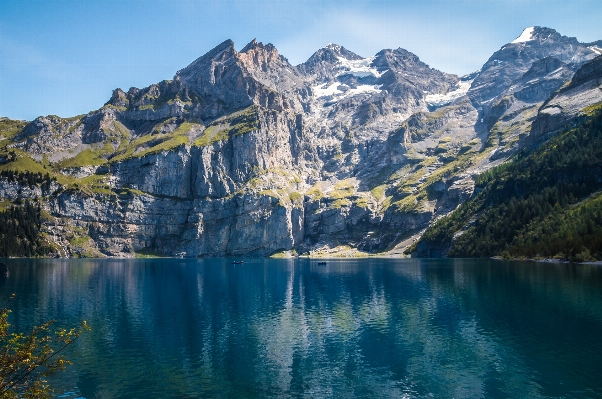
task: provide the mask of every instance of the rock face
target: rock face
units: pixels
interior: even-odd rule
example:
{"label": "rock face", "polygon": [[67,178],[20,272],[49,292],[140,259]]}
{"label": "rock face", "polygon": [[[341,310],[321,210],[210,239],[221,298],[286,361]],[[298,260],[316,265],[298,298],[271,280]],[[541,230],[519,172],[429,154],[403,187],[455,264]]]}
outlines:
{"label": "rock face", "polygon": [[[483,66],[480,73],[475,79],[468,95],[474,103],[486,109],[490,108],[494,100],[513,86],[526,74],[533,76],[542,76],[551,72],[556,68],[550,70],[550,66],[560,67],[559,60],[574,72],[583,63],[594,58],[597,54],[585,44],[579,43],[576,38],[571,38],[561,35],[553,29],[542,27],[532,27],[524,30],[519,37],[493,54]],[[533,66],[533,63],[549,57],[554,58],[558,61],[544,61],[546,67],[539,65]]]}
{"label": "rock face", "polygon": [[599,56],[592,61],[582,66],[574,75],[570,83],[557,92],[544,103],[540,109],[531,129],[531,134],[528,139],[530,143],[540,141],[546,134],[554,132],[566,126],[568,123],[573,122],[579,117],[582,110],[587,107],[602,101],[602,56]]}
{"label": "rock face", "polygon": [[500,48],[478,72],[461,77],[434,70],[405,49],[383,50],[367,59],[333,43],[313,54],[306,63],[294,67],[271,45],[253,41],[237,52],[232,41],[225,41],[175,74],[174,78],[142,89],[116,90],[102,108],[77,118],[41,117],[8,136],[6,148],[0,151],[0,170],[34,169],[48,171],[55,179],[51,185],[26,187],[0,177],[0,196],[10,201],[25,197],[41,199],[48,216],[43,228],[61,256],[133,256],[137,253],[189,256],[264,255],[295,249],[299,254],[341,246],[371,252],[388,250],[411,240],[437,218],[448,213],[473,194],[474,177],[578,114],[585,107],[600,101],[599,65],[595,44],[586,45],[546,28],[528,28],[517,40]]}

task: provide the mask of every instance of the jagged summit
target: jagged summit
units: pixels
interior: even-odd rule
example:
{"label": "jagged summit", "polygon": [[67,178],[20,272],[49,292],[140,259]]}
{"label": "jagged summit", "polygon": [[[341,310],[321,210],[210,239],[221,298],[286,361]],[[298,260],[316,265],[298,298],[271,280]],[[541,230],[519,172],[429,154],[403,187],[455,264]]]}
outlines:
{"label": "jagged summit", "polygon": [[273,44],[269,43],[265,45],[261,42],[257,42],[257,41],[258,40],[254,39],[246,45],[241,51],[240,49],[240,53],[247,53],[258,49],[263,50],[267,52],[274,52],[278,53],[276,48]]}
{"label": "jagged summit", "polygon": [[263,43],[258,43],[255,37],[254,39],[245,46],[240,52],[246,52],[260,45],[263,47]]}
{"label": "jagged summit", "polygon": [[202,64],[210,60],[218,57],[222,53],[226,51],[230,53],[235,52],[234,47],[234,43],[231,39],[227,39],[194,61],[186,67],[178,71],[176,75],[183,73],[187,70],[194,69],[194,66],[198,64]]}
{"label": "jagged summit", "polygon": [[515,39],[510,43],[521,43],[529,41],[534,40],[533,35],[533,34],[535,27],[529,27],[524,29],[520,36]]}
{"label": "jagged summit", "polygon": [[335,62],[341,58],[349,60],[359,60],[364,58],[340,45],[332,43],[329,43],[328,45],[320,49],[313,54],[308,61],[317,58],[323,61],[328,61]]}
{"label": "jagged summit", "polygon": [[274,45],[270,43],[264,45],[263,43],[254,39],[246,45],[240,52],[236,54],[237,58],[242,61],[245,66],[250,69],[260,68],[261,70],[265,72],[272,68],[277,68],[286,67],[289,62],[279,55],[278,51]]}
{"label": "jagged summit", "polygon": [[190,79],[207,69],[209,64],[223,63],[232,58],[236,54],[236,50],[234,48],[234,42],[229,39],[223,42],[205,54],[198,58],[186,67],[180,70],[176,73],[175,77],[185,81]]}
{"label": "jagged summit", "polygon": [[515,44],[535,42],[530,44],[541,44],[547,41],[551,41],[568,40],[577,42],[577,38],[563,36],[558,32],[551,28],[537,26],[533,26],[524,29],[520,36],[514,40],[509,44]]}
{"label": "jagged summit", "polygon": [[421,61],[419,57],[411,52],[401,48],[395,49],[386,49],[382,50],[375,55],[373,65],[381,71],[384,71],[392,68],[398,70],[415,68],[426,69],[430,69],[429,65]]}

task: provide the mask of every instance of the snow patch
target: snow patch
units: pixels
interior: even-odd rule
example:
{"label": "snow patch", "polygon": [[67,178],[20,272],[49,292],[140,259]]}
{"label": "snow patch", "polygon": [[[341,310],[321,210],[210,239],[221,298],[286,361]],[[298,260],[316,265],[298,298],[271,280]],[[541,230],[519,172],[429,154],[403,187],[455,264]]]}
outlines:
{"label": "snow patch", "polygon": [[599,47],[595,45],[593,46],[589,46],[588,48],[595,53],[599,55],[602,55],[602,48]]}
{"label": "snow patch", "polygon": [[518,37],[513,41],[510,43],[521,43],[530,41],[534,40],[533,35],[534,31],[534,27],[530,27],[525,29],[524,30],[519,37]]}
{"label": "snow patch", "polygon": [[[370,93],[380,93],[382,85],[362,84],[352,87],[337,80],[333,82],[320,84],[312,87],[314,97],[319,98],[330,97],[329,101],[337,101],[341,99],[354,96],[359,94]],[[332,67],[335,74],[335,79],[343,76],[350,75],[360,78],[372,77],[376,80],[383,75],[386,71],[380,72],[374,67],[370,66],[374,60],[375,56],[357,60],[351,60],[341,57],[337,57],[337,63]],[[341,47],[329,43],[328,48]]]}
{"label": "snow patch", "polygon": [[357,60],[350,60],[343,58],[339,57],[336,67],[338,71],[337,76],[347,75],[350,74],[358,77],[362,77],[373,76],[377,78],[383,75],[375,68],[371,67],[371,64],[375,58],[374,56],[368,58]]}
{"label": "snow patch", "polygon": [[460,80],[458,88],[445,94],[430,94],[425,97],[425,100],[428,106],[440,107],[449,104],[454,101],[454,100],[463,96],[467,93],[471,86],[474,79],[471,80],[461,81]]}
{"label": "snow patch", "polygon": [[315,97],[318,98],[330,96],[337,100],[348,97],[354,96],[359,94],[368,93],[372,92],[377,93],[381,91],[380,88],[383,85],[359,85],[355,88],[352,88],[339,82],[335,82],[329,85],[325,84],[312,87],[313,92]]}

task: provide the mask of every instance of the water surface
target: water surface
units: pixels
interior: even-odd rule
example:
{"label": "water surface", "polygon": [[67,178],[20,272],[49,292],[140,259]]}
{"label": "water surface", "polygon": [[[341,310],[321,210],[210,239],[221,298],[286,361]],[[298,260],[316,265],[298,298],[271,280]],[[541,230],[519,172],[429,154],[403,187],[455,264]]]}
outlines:
{"label": "water surface", "polygon": [[471,260],[329,260],[325,267],[309,260],[247,259],[243,265],[233,265],[226,259],[80,260],[6,260],[12,275],[0,281],[0,299],[16,293],[10,321],[21,331],[52,318],[65,328],[86,320],[93,329],[78,340],[66,354],[75,364],[52,381],[61,397],[108,398],[315,398],[404,398],[573,398],[602,397],[602,266]]}

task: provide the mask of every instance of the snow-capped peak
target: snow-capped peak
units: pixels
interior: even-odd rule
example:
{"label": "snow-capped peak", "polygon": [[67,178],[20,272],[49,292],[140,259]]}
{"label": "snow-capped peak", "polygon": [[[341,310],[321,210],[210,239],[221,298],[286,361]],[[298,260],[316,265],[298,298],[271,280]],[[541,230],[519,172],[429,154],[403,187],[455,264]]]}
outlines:
{"label": "snow-capped peak", "polygon": [[525,29],[524,29],[520,36],[518,37],[513,41],[510,43],[521,43],[530,41],[534,39],[533,35],[535,27],[529,27]]}
{"label": "snow-capped peak", "polygon": [[[348,59],[342,54],[336,55],[336,63],[332,66],[335,80],[312,87],[313,92],[316,98],[328,98],[330,102],[335,102],[341,99],[360,94],[371,93],[380,93],[382,85],[373,83],[386,71],[380,72],[376,68],[371,65],[375,58],[375,56],[367,58],[362,58],[356,55],[357,59]],[[348,75],[352,75],[359,78],[357,85],[349,85],[339,80],[339,78]],[[333,49],[340,48],[340,46],[329,44],[328,48]],[[367,81],[362,78],[369,78]]]}

